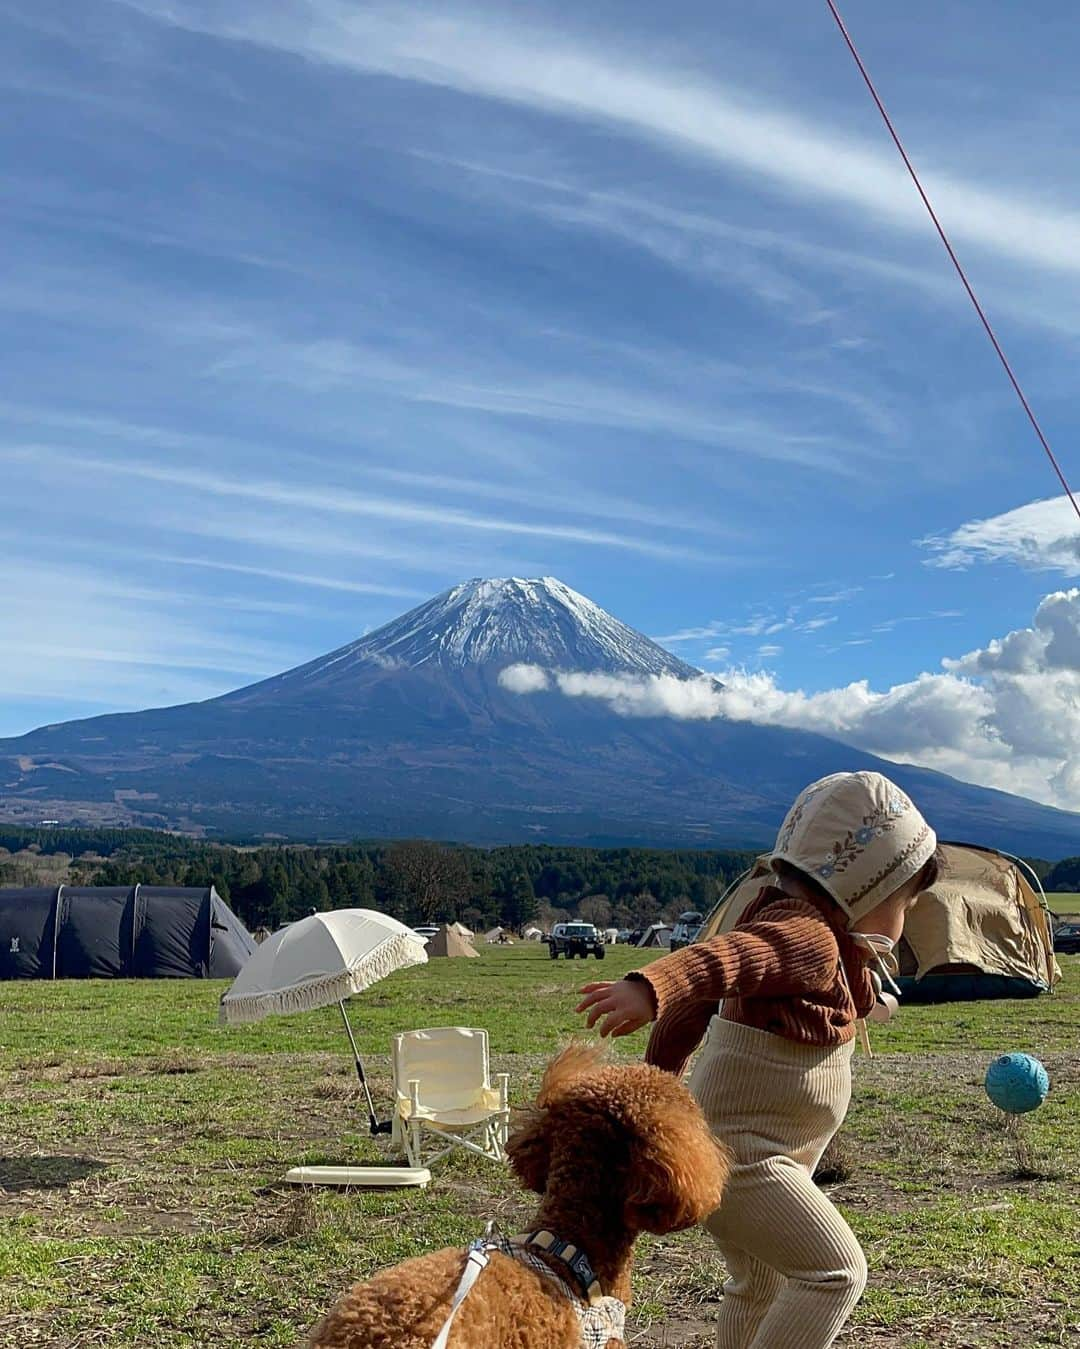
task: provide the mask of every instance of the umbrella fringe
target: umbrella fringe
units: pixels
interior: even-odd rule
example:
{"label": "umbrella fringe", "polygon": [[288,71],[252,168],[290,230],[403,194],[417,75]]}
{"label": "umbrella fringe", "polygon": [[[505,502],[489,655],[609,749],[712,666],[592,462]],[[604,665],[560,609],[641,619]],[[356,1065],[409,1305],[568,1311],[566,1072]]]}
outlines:
{"label": "umbrella fringe", "polygon": [[293,1013],[326,1006],[350,997],[398,969],[426,962],[426,954],[419,941],[404,934],[394,934],[341,972],[279,990],[233,999],[222,997],[218,1019],[223,1025],[258,1021],[267,1015]]}

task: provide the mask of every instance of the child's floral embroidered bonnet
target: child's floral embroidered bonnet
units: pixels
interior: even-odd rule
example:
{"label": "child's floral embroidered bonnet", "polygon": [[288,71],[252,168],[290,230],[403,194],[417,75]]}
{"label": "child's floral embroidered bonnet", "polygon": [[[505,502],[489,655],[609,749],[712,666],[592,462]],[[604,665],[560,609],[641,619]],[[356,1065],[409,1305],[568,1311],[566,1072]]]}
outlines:
{"label": "child's floral embroidered bonnet", "polygon": [[796,799],[779,832],[770,861],[783,860],[814,878],[847,912],[849,923],[858,920],[917,873],[934,854],[937,844],[936,835],[905,793],[881,774],[871,772],[837,773],[811,784]]}

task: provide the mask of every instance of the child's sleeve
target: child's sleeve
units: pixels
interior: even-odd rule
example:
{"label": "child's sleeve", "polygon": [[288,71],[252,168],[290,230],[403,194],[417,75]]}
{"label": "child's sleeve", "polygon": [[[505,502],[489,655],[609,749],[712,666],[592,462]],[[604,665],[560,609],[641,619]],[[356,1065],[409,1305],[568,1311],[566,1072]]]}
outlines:
{"label": "child's sleeve", "polygon": [[827,990],[835,981],[839,952],[836,938],[822,916],[810,905],[794,897],[768,906],[768,916],[701,943],[695,943],[625,977],[648,983],[656,1005],[656,1023],[646,1056],[648,1061],[673,1071],[684,1063],[702,1037],[718,1003],[732,995],[740,998],[797,996]]}
{"label": "child's sleeve", "polygon": [[646,1062],[681,1076],[690,1057],[704,1036],[710,1020],[717,1008],[717,1002],[706,999],[688,999],[671,1005],[665,1013],[657,1018],[650,1035],[645,1055]]}

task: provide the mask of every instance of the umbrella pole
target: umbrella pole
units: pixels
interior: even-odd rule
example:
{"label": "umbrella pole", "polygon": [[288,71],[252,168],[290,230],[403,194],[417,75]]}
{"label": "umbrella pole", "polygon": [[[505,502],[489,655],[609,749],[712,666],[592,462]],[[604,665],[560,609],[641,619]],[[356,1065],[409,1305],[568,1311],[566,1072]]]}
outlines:
{"label": "umbrella pole", "polygon": [[372,1135],[391,1131],[391,1122],[380,1123],[377,1117],[363,1066],[347,1015],[344,1000],[339,1000],[339,1006],[354,1056],[354,1060],[359,1080],[363,1090],[367,1105],[369,1117],[369,1127]]}

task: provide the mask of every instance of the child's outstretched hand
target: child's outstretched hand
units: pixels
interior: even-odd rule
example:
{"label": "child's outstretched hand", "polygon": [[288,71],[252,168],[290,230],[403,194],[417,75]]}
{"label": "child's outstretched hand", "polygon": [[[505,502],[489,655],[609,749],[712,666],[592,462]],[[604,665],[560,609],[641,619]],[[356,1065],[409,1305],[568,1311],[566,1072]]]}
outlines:
{"label": "child's outstretched hand", "polygon": [[602,1037],[610,1036],[617,1037],[632,1033],[654,1019],[655,1011],[651,987],[643,980],[622,979],[615,982],[600,982],[587,984],[579,991],[586,995],[575,1009],[578,1013],[588,1012],[587,1028],[591,1029],[599,1022],[599,1032]]}

